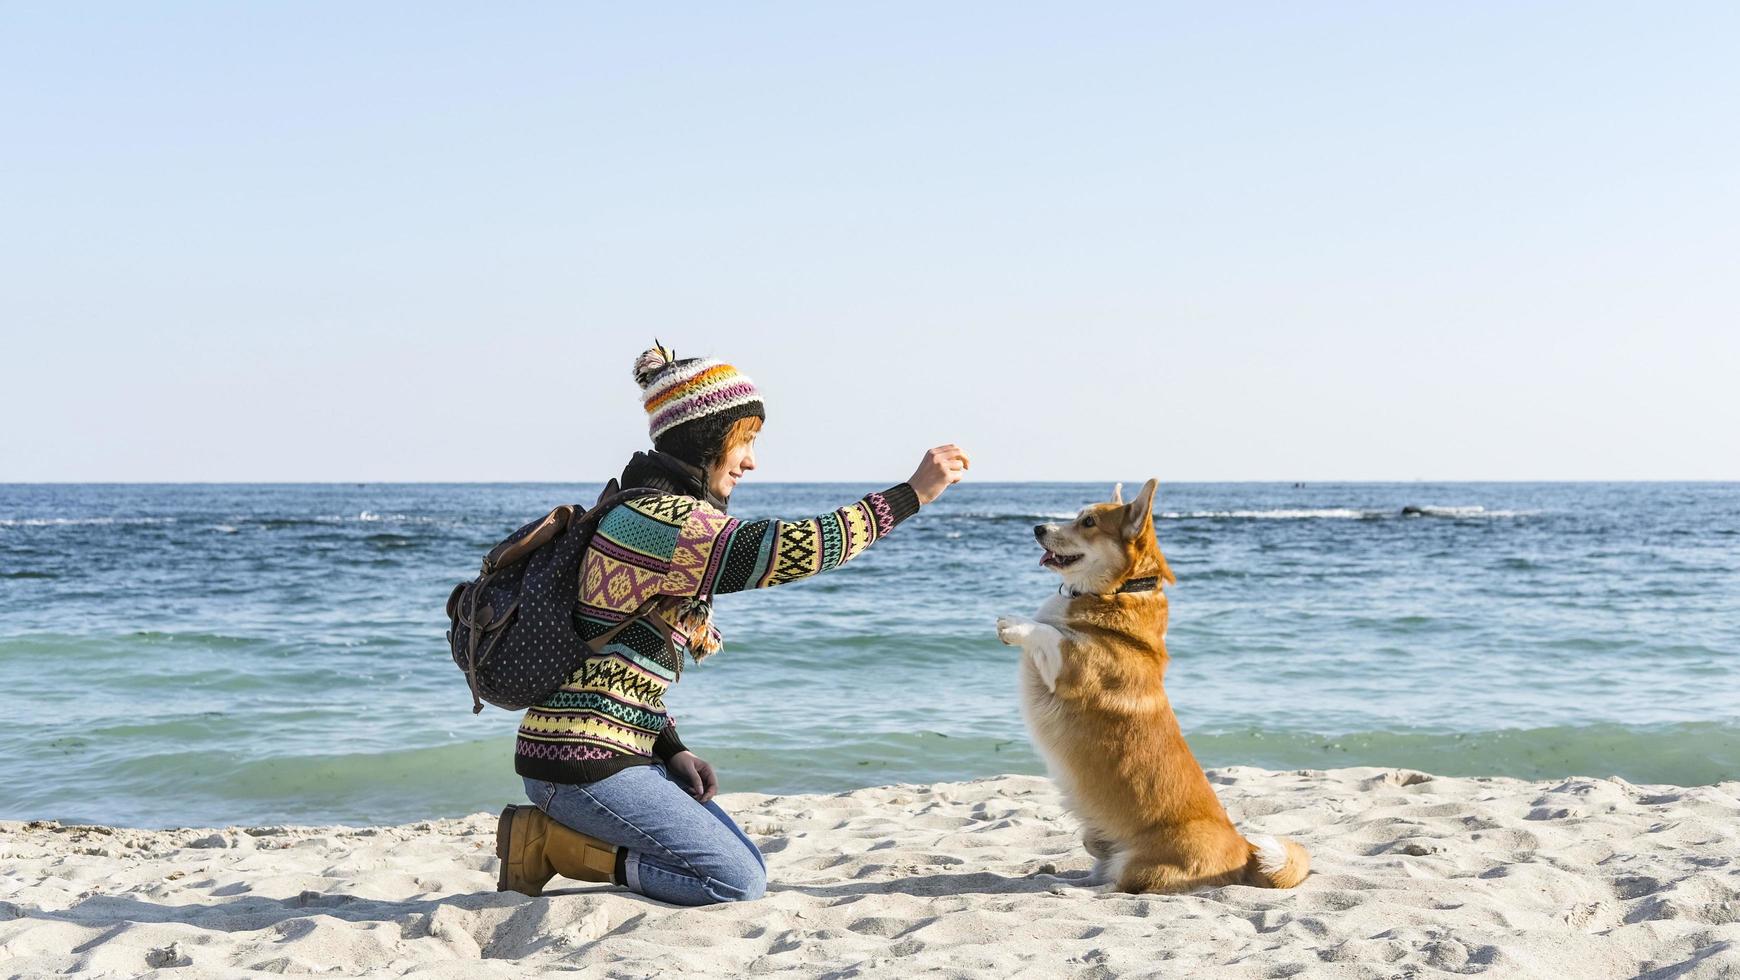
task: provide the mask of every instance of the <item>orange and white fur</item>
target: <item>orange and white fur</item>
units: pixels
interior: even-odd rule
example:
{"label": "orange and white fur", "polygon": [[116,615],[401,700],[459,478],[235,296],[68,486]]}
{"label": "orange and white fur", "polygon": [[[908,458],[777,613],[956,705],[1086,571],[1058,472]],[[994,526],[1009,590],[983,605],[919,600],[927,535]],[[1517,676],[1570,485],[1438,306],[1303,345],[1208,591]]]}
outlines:
{"label": "orange and white fur", "polygon": [[[1023,709],[1030,732],[1068,806],[1082,822],[1085,848],[1096,858],[1095,881],[1113,881],[1118,892],[1176,892],[1231,883],[1288,889],[1308,875],[1308,853],[1296,842],[1265,835],[1244,837],[1235,829],[1186,743],[1163,686],[1168,605],[1160,585],[1176,582],[1157,543],[1151,511],[1157,481],[1149,479],[1136,499],[1125,505],[1119,487],[1112,502],[1087,506],[1072,523],[1039,525],[1034,532],[1045,552],[1041,563],[1059,573],[1064,585],[1032,618],[1004,617],[997,622],[999,639],[1022,650],[1020,675]],[[1157,579],[1152,589],[1119,593],[1121,586],[1149,578]]]}

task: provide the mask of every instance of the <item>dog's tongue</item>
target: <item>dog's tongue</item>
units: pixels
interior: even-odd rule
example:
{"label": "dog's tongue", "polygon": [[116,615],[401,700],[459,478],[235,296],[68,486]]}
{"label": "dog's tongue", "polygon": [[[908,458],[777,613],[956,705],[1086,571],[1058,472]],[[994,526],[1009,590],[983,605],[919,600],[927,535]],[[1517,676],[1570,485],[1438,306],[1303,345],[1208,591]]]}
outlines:
{"label": "dog's tongue", "polygon": [[1040,562],[1042,566],[1048,565],[1054,561],[1056,557],[1052,551],[1046,550],[1043,555]]}

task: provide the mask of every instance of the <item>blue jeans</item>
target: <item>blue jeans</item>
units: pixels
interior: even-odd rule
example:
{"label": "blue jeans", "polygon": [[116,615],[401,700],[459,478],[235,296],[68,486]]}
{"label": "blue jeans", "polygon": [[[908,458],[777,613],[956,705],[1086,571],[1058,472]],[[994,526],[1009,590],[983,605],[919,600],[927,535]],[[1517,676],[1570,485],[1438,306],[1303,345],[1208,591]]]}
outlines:
{"label": "blue jeans", "polygon": [[673,781],[662,762],[628,767],[601,780],[582,784],[557,783],[529,778],[523,779],[529,799],[558,823],[627,850],[625,865],[628,887],[635,892],[668,903],[686,906],[753,900],[764,895],[766,883],[765,861],[757,848],[715,802],[699,803]]}

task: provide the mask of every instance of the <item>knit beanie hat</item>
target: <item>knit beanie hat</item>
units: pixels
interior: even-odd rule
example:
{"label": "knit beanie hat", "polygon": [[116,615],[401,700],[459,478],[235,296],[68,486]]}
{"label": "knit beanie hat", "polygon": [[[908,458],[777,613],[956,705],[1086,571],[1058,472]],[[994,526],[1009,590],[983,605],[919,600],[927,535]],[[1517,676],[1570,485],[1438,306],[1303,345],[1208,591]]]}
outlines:
{"label": "knit beanie hat", "polygon": [[759,391],[750,379],[731,365],[712,358],[676,359],[674,354],[655,341],[655,346],[641,354],[634,363],[633,374],[643,391],[641,400],[649,418],[649,431],[654,448],[699,466],[710,452],[716,451],[731,423],[746,417],[766,418]]}

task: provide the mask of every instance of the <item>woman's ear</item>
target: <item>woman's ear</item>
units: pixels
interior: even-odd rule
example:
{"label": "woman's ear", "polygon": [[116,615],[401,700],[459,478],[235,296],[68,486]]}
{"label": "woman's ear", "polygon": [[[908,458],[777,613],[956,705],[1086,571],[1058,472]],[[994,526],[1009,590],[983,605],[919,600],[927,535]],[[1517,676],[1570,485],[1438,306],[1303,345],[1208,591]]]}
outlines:
{"label": "woman's ear", "polygon": [[1143,532],[1145,524],[1151,528],[1153,500],[1157,489],[1157,479],[1150,478],[1144,485],[1135,500],[1126,505],[1125,516],[1126,524],[1125,533],[1126,539],[1134,538]]}

